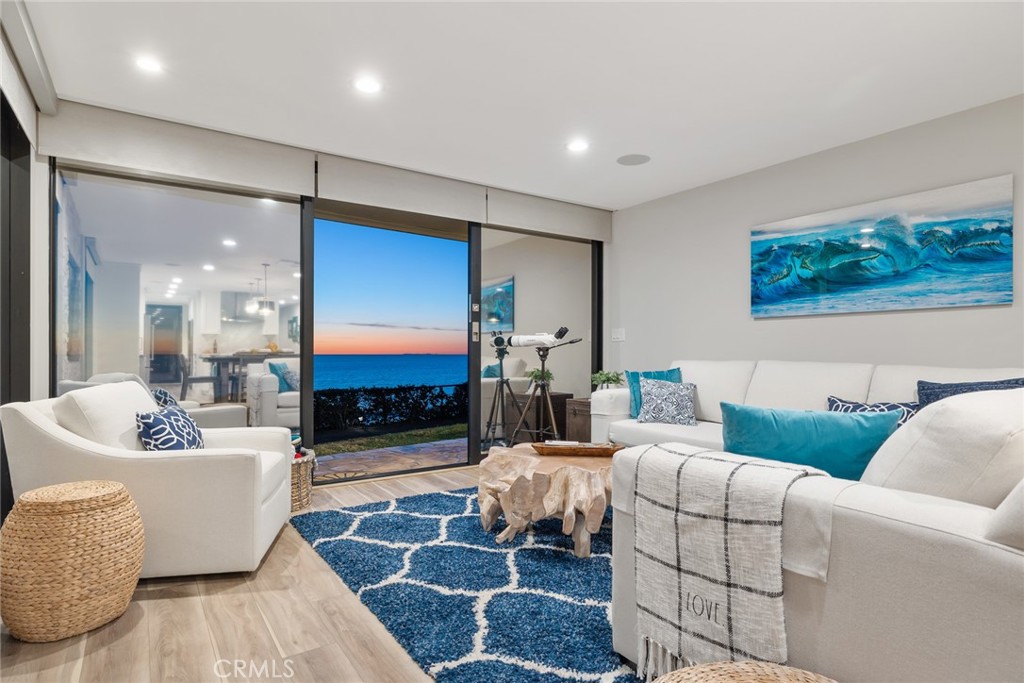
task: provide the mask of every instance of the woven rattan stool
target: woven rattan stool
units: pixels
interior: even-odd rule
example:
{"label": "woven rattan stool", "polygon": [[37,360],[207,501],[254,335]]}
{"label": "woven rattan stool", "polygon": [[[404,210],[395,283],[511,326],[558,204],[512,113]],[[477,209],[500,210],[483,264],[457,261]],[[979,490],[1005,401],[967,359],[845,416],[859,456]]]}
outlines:
{"label": "woven rattan stool", "polygon": [[751,661],[740,661],[736,662],[716,662],[680,669],[657,678],[655,683],[837,683],[832,679],[799,669],[774,664]]}
{"label": "woven rattan stool", "polygon": [[43,487],[26,492],[17,501],[0,531],[0,616],[13,636],[24,641],[49,642],[80,634],[109,622],[125,612],[136,587],[142,566],[145,540],[142,522],[137,507],[122,483],[109,481],[83,481]]}

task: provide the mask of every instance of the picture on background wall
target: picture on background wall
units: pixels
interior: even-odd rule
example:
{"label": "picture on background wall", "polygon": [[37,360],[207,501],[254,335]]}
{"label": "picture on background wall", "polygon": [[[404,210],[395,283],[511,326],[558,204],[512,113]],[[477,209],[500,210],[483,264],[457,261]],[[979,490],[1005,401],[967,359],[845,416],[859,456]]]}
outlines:
{"label": "picture on background wall", "polygon": [[510,332],[514,330],[514,316],[515,284],[514,277],[507,277],[481,284],[481,319],[483,332],[501,331]]}
{"label": "picture on background wall", "polygon": [[754,318],[1005,304],[1012,303],[1013,176],[1006,175],[756,226],[751,232],[751,311]]}

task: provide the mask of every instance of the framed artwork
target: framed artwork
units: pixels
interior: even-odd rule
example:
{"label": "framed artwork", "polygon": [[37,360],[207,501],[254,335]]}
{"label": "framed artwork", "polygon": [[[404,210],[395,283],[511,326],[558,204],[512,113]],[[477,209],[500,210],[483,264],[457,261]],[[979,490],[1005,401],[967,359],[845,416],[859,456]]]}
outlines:
{"label": "framed artwork", "polygon": [[481,330],[486,333],[494,331],[512,332],[514,328],[515,294],[515,282],[514,275],[482,283],[481,289]]}
{"label": "framed artwork", "polygon": [[750,313],[756,318],[1007,304],[1013,301],[1013,176],[1006,175],[756,226],[751,231]]}

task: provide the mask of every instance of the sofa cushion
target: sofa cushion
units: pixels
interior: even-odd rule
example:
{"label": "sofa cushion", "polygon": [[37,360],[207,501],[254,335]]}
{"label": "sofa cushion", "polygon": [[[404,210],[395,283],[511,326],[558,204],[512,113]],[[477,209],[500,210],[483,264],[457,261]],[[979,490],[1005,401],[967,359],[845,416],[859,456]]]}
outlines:
{"label": "sofa cushion", "polygon": [[176,406],[170,406],[154,411],[137,413],[136,422],[139,436],[146,451],[170,451],[203,449],[204,445],[201,430],[186,411]]}
{"label": "sofa cushion", "polygon": [[278,408],[296,408],[300,407],[301,393],[296,391],[286,391],[278,395]]}
{"label": "sofa cushion", "polygon": [[136,413],[153,411],[158,407],[149,391],[135,382],[116,382],[87,388],[67,393],[54,402],[53,409],[57,424],[86,439],[104,445],[141,451],[145,450],[139,437],[136,422]]}
{"label": "sofa cushion", "polygon": [[874,366],[867,364],[812,362],[758,361],[743,403],[749,405],[771,408],[781,408],[826,411],[828,395],[841,396],[848,400],[861,401],[866,400]]}
{"label": "sofa cushion", "polygon": [[846,400],[830,395],[827,399],[827,409],[832,412],[856,413],[865,412],[876,412],[901,411],[901,416],[898,422],[898,426],[905,424],[919,409],[919,403],[913,402],[897,403],[893,402],[867,403]]}
{"label": "sofa cushion", "polygon": [[1024,388],[1024,377],[990,381],[978,381],[955,383],[937,383],[925,381],[917,381],[919,401],[922,406],[959,394],[993,390],[998,390],[1018,388]]}
{"label": "sofa cushion", "polygon": [[1001,544],[1024,550],[1024,480],[1022,480],[1007,496],[992,515],[984,535],[988,539]]}
{"label": "sofa cushion", "polygon": [[636,418],[640,412],[642,401],[639,381],[641,377],[678,383],[682,381],[680,372],[676,367],[666,370],[636,371],[625,371],[628,388],[630,393],[630,418]]}
{"label": "sofa cushion", "polygon": [[642,404],[637,419],[637,423],[662,423],[693,426],[697,424],[694,413],[694,385],[690,383],[679,383],[649,379],[640,377]]}
{"label": "sofa cushion", "polygon": [[721,424],[716,422],[699,421],[693,426],[676,425],[657,423],[639,423],[634,419],[615,421],[609,427],[609,439],[616,443],[629,446],[655,443],[676,442],[689,444],[714,450],[721,450],[723,445]]}
{"label": "sofa cushion", "polygon": [[[944,383],[995,380],[1024,375],[1024,368],[958,368],[906,365],[880,365],[875,367],[866,401],[870,403],[883,402],[908,402],[917,401],[917,382],[921,380]],[[833,390],[833,394],[846,396]]]}
{"label": "sofa cushion", "polygon": [[902,412],[896,411],[877,413],[839,413],[823,411],[777,409],[722,403],[724,451],[732,453],[810,466],[823,470],[835,477],[852,480],[858,480],[874,454],[896,428]]}
{"label": "sofa cushion", "polygon": [[283,362],[275,362],[268,362],[268,368],[271,374],[277,377],[278,381],[278,392],[283,393],[289,391],[290,387],[285,374],[289,367]]}
{"label": "sofa cushion", "polygon": [[678,360],[672,362],[671,367],[679,368],[683,379],[696,385],[694,399],[696,419],[702,421],[722,422],[720,403],[724,401],[734,403],[743,403],[756,365],[756,361],[724,361]]}
{"label": "sofa cushion", "polygon": [[886,441],[868,466],[861,480],[866,483],[888,488],[927,494],[993,508],[997,507],[1024,476],[1024,389],[1011,389],[957,395],[926,406]]}
{"label": "sofa cushion", "polygon": [[481,371],[481,378],[486,378],[491,379],[500,378],[500,368],[498,362],[493,364],[484,366],[484,367]]}

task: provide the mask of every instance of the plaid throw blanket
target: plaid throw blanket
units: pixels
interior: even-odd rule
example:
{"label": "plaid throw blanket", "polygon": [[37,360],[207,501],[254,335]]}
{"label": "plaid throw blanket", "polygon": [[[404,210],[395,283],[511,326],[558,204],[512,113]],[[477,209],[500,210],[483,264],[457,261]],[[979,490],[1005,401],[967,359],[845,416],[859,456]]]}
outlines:
{"label": "plaid throw blanket", "polygon": [[653,445],[637,459],[635,487],[635,560],[639,647],[638,676],[649,681],[676,668],[713,661],[749,659],[785,664],[787,657],[782,596],[782,515],[786,492],[798,478],[815,475],[829,476],[813,468],[716,452],[678,444]]}

